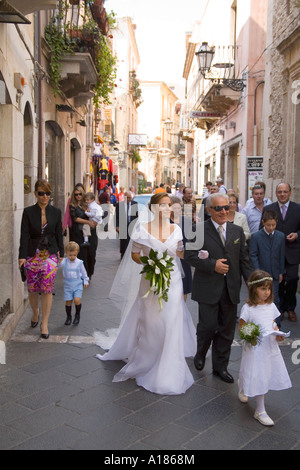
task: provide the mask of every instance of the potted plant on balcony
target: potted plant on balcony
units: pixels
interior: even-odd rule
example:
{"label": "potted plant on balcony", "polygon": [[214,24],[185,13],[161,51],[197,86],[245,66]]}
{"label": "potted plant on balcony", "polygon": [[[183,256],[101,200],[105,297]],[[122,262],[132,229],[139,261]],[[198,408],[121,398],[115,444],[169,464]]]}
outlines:
{"label": "potted plant on balcony", "polygon": [[[100,31],[99,27],[93,18],[89,10],[85,8],[85,13],[82,17],[82,24],[79,26],[71,25],[71,23],[66,21],[68,10],[66,4],[45,28],[45,39],[49,46],[50,50],[49,58],[50,74],[53,90],[56,95],[61,92],[61,87],[60,83],[63,57],[78,52],[87,52],[91,55],[98,73],[98,79],[94,89],[95,94],[94,99],[95,106],[98,107],[101,101],[109,102],[109,95],[113,90],[116,77],[116,58],[113,54],[109,46],[109,39]],[[114,11],[106,15],[109,28],[109,30],[113,29],[116,21]],[[88,1],[90,7],[95,1]]]}
{"label": "potted plant on balcony", "polygon": [[138,108],[142,103],[143,102],[142,97],[142,91],[140,87],[140,83],[136,78],[136,73],[134,70],[129,73],[130,75],[130,84],[129,89],[132,96],[132,98],[135,103],[136,108]]}

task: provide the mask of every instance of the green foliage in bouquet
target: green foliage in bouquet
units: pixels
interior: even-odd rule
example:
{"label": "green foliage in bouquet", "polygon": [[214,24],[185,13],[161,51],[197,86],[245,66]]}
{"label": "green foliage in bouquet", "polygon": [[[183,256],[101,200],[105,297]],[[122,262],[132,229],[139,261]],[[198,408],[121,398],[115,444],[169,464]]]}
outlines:
{"label": "green foliage in bouquet", "polygon": [[240,329],[240,338],[245,341],[248,345],[252,346],[256,346],[260,342],[260,338],[261,334],[259,326],[253,323],[245,323]]}
{"label": "green foliage in bouquet", "polygon": [[168,255],[166,250],[164,253],[153,251],[155,250],[151,249],[148,256],[141,256],[141,260],[144,266],[140,274],[145,274],[145,279],[150,280],[150,288],[144,296],[145,299],[149,294],[151,292],[158,296],[159,304],[162,309],[162,301],[168,301],[168,294],[170,283],[171,271],[173,271],[174,265],[174,259]]}

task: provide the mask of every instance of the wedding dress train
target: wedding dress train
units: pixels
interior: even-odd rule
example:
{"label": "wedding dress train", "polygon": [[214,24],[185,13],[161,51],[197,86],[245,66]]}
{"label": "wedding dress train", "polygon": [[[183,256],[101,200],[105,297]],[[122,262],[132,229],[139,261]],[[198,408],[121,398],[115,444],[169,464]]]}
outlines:
{"label": "wedding dress train", "polygon": [[[167,302],[163,302],[161,310],[158,298],[152,291],[147,297],[143,298],[149,288],[149,281],[145,279],[143,275],[139,277],[140,281],[138,293],[120,328],[116,339],[106,354],[96,356],[102,360],[123,360],[127,364],[115,375],[113,382],[124,381],[130,378],[136,379],[137,384],[152,392],[160,394],[182,394],[194,383],[193,377],[184,358],[194,356],[196,352],[196,331],[190,314],[183,299],[183,292],[181,270],[175,259],[178,245],[182,243],[182,230],[177,226],[164,243],[150,235],[143,225],[137,229],[132,249],[139,252],[142,247],[143,255],[148,255],[151,248],[157,251],[163,252],[167,250],[168,254],[174,258],[174,270],[171,275],[171,279]],[[97,344],[104,348],[107,346],[101,339],[101,334]],[[138,265],[140,273],[143,265]]]}

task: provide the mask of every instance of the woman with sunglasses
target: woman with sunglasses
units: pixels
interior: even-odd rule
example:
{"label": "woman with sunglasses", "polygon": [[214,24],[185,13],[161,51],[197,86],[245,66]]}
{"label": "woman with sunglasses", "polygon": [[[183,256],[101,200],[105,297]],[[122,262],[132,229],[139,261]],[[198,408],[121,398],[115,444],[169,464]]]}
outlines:
{"label": "woman with sunglasses", "polygon": [[[70,241],[74,241],[79,245],[80,249],[78,256],[79,259],[83,260],[89,279],[94,274],[94,267],[96,260],[96,253],[98,241],[96,230],[97,224],[88,218],[85,214],[86,207],[84,201],[85,192],[82,187],[76,186],[72,193],[69,208],[72,224],[70,228]],[[82,228],[83,224],[88,224],[91,228],[91,235],[89,238],[89,245],[82,246],[84,242],[84,238]]]}
{"label": "woman with sunglasses", "polygon": [[50,185],[46,180],[40,179],[35,184],[35,196],[37,200],[36,204],[24,209],[21,224],[21,232],[19,254],[19,269],[24,265],[27,281],[27,286],[29,294],[29,300],[33,313],[30,327],[35,328],[39,322],[39,294],[41,294],[42,319],[41,328],[41,337],[45,339],[49,338],[48,324],[52,303],[52,296],[57,268],[58,262],[64,255],[64,250],[62,230],[61,211],[50,204],[51,189]]}

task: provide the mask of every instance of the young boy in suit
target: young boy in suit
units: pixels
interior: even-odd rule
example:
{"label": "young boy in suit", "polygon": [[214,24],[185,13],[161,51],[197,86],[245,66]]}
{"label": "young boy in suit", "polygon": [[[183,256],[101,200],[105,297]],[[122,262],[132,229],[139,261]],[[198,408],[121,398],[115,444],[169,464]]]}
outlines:
{"label": "young boy in suit", "polygon": [[[285,238],[284,234],[276,229],[277,221],[277,215],[275,211],[271,210],[266,210],[263,212],[262,221],[263,227],[257,232],[253,233],[250,240],[249,253],[254,269],[260,269],[270,273],[273,278],[274,298],[274,302],[278,309],[280,304],[279,297],[279,285],[283,278],[285,262]],[[280,327],[280,316],[276,320],[278,327]]]}

